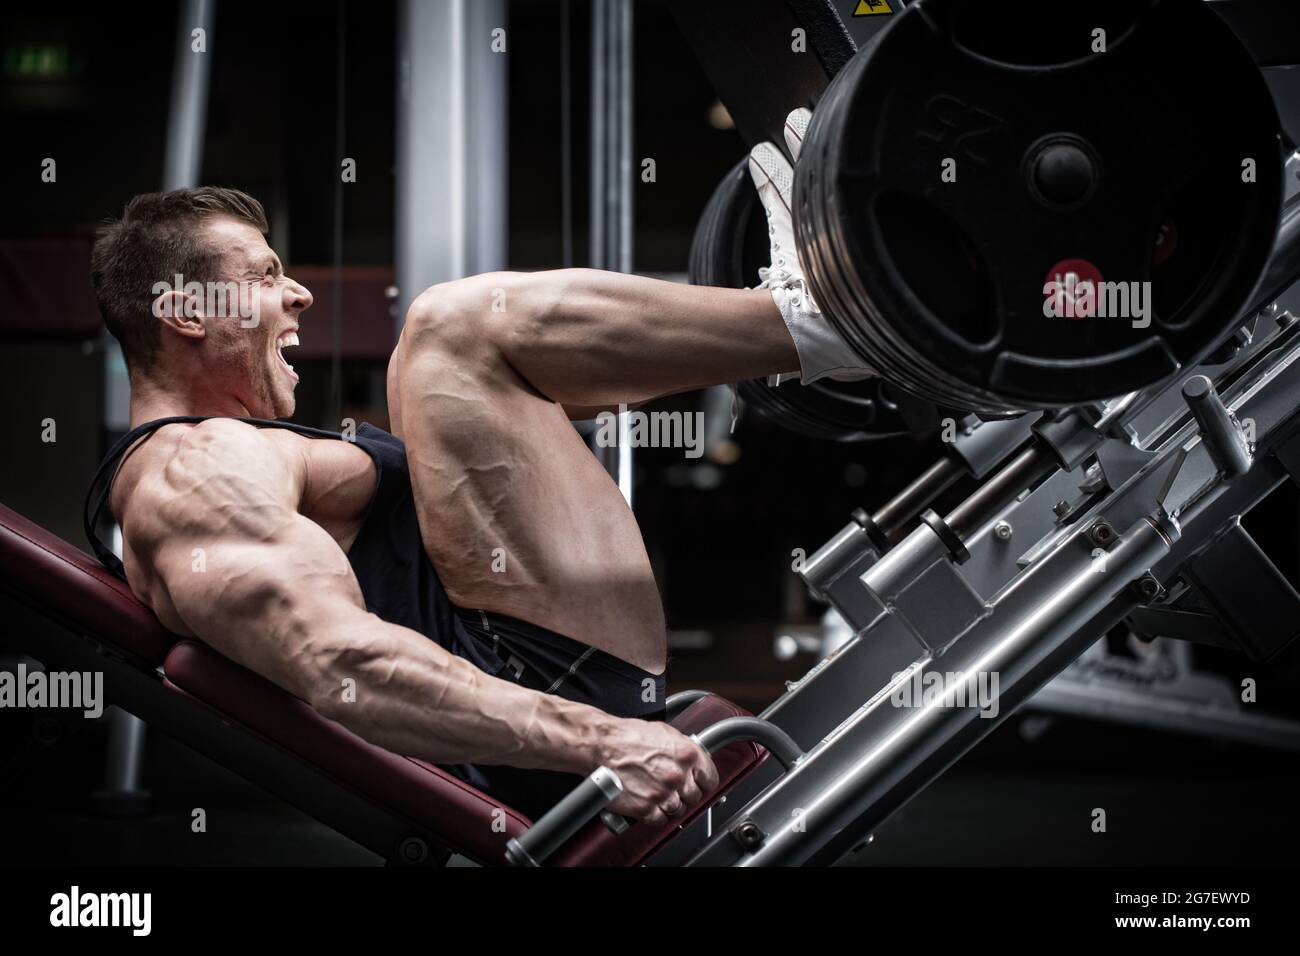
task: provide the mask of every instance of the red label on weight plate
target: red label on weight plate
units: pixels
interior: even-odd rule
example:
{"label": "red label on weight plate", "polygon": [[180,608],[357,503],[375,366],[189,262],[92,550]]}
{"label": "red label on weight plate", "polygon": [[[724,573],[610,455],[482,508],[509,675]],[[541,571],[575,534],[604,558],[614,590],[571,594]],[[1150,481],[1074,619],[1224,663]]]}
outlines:
{"label": "red label on weight plate", "polygon": [[1086,259],[1070,258],[1057,263],[1049,272],[1044,282],[1044,316],[1049,317],[1061,317],[1069,319],[1079,319],[1091,317],[1097,313],[1098,296],[1103,278],[1099,269]]}

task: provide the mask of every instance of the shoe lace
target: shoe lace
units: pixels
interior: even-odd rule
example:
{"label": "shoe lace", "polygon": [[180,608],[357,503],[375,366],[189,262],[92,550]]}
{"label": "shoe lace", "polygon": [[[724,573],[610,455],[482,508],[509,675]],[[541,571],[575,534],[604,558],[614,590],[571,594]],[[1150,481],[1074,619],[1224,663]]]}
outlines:
{"label": "shoe lace", "polygon": [[[792,293],[792,304],[797,308],[807,308],[814,312],[821,313],[809,291],[804,276],[787,268],[779,240],[772,238],[770,242],[772,265],[758,268],[759,284],[757,288],[769,289],[782,288]],[[769,206],[765,211],[769,220],[768,232],[770,237],[775,235],[775,230],[770,221],[772,217],[772,210]]]}
{"label": "shoe lace", "polygon": [[769,289],[782,288],[791,294],[791,303],[795,308],[806,309],[811,312],[820,314],[820,309],[812,297],[805,277],[780,267],[759,267],[758,272],[760,282],[756,288]]}

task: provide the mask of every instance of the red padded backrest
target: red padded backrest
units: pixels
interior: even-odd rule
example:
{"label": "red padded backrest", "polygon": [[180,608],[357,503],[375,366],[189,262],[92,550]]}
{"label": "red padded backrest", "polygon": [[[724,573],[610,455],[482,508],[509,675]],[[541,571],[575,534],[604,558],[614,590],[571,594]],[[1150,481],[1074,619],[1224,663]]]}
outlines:
{"label": "red padded backrest", "polygon": [[403,757],[367,742],[337,722],[323,717],[306,703],[196,641],[182,641],[167,656],[163,667],[170,685],[247,726],[363,794],[427,828],[456,851],[483,861],[503,860],[507,841],[531,825],[528,818],[510,809],[439,768],[425,762]]}
{"label": "red padded backrest", "polygon": [[88,554],[0,504],[0,585],[52,617],[94,638],[108,642],[153,666],[157,666],[178,638],[163,628],[152,612],[135,598],[126,582],[113,575]]}
{"label": "red padded backrest", "polygon": [[[391,808],[432,832],[451,848],[485,864],[503,863],[507,841],[531,825],[530,819],[424,760],[402,757],[366,741],[278,687],[195,641],[182,641],[168,654],[164,666],[169,685],[247,726],[377,802]],[[615,835],[597,821],[580,832],[547,866],[621,866],[638,864],[699,814],[710,801],[706,799],[686,817],[654,827],[634,823],[625,834]],[[728,716],[748,716],[748,712],[718,696],[697,700],[672,722],[685,733],[694,733]],[[722,791],[752,771],[767,754],[753,743],[735,743],[716,755]]]}

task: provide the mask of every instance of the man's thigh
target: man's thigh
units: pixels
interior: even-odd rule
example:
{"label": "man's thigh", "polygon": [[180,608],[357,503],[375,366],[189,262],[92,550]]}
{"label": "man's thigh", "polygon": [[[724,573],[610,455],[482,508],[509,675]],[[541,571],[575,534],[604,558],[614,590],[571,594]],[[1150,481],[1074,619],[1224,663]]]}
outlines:
{"label": "man's thigh", "polygon": [[405,442],[422,538],[450,598],[460,606],[511,615],[598,648],[655,674],[665,667],[666,641],[661,603],[637,523],[617,487],[575,431],[561,407],[537,393],[515,373],[490,342],[465,334],[415,333],[408,327],[389,366],[389,402],[394,431]]}

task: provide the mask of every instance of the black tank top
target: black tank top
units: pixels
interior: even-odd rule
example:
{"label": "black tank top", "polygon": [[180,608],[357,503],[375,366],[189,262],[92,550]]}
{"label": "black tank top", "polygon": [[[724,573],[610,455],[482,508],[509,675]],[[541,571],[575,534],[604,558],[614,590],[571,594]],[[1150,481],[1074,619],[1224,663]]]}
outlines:
{"label": "black tank top", "polygon": [[[350,440],[372,457],[376,471],[375,487],[359,531],[347,555],[368,609],[387,622],[411,628],[442,644],[453,631],[453,607],[424,548],[417,519],[403,441],[384,430],[363,422],[352,439],[338,433],[275,420],[241,418],[235,419],[258,427],[281,428],[315,439]],[[169,423],[198,423],[212,416],[177,416],[150,421],[130,431],[115,443],[99,466],[89,488],[84,507],[84,530],[97,559],[112,572],[125,579],[123,564],[98,533],[121,458],[138,439]]]}

